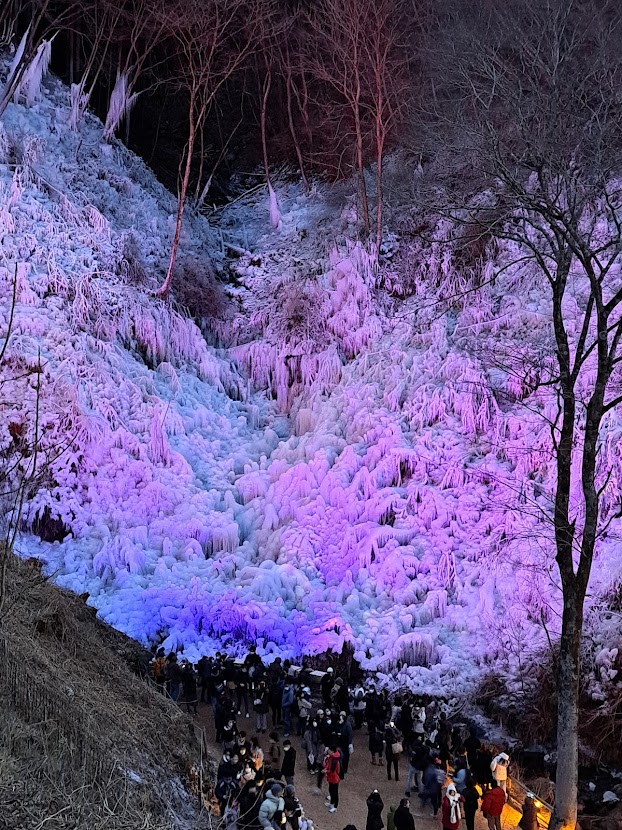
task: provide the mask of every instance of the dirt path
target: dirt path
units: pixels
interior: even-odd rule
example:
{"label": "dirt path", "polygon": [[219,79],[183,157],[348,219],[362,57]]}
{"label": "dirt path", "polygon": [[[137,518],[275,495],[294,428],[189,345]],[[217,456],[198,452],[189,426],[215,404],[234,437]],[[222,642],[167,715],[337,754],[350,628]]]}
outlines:
{"label": "dirt path", "polygon": [[[372,766],[367,746],[366,727],[354,734],[354,753],[351,757],[348,773],[339,788],[340,803],[337,813],[330,813],[324,804],[328,789],[324,782],[322,795],[316,792],[315,777],[307,772],[304,753],[300,745],[300,739],[291,734],[290,739],[297,752],[295,781],[296,793],[304,808],[306,815],[313,820],[316,830],[342,830],[347,824],[353,824],[359,830],[364,830],[367,816],[366,798],[373,789],[378,789],[385,804],[383,815],[386,824],[386,816],[390,806],[397,807],[404,794],[404,785],[407,772],[407,760],[402,758],[400,764],[400,782],[388,781],[385,766]],[[411,810],[415,818],[416,830],[442,830],[440,815],[433,819],[430,806],[422,808],[420,800],[414,792],[410,798]],[[208,747],[217,762],[223,753],[221,747],[215,743],[213,719],[210,706],[200,705],[198,721],[205,728],[208,741]],[[503,830],[516,827],[520,815],[506,806],[503,817]],[[238,728],[246,731],[249,738],[255,734],[253,714],[247,719],[239,715],[237,719]],[[488,830],[488,825],[479,811],[476,817],[476,830]],[[267,735],[259,735],[261,745],[265,752],[268,745]]]}

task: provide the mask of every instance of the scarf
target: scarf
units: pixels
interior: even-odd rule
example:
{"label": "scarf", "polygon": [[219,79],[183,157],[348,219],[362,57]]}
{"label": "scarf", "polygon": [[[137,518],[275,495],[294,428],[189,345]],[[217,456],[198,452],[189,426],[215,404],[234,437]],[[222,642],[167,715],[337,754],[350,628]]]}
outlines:
{"label": "scarf", "polygon": [[448,798],[450,806],[450,820],[452,824],[456,824],[460,822],[461,818],[460,801],[460,797],[454,787],[449,787],[446,793],[446,797]]}

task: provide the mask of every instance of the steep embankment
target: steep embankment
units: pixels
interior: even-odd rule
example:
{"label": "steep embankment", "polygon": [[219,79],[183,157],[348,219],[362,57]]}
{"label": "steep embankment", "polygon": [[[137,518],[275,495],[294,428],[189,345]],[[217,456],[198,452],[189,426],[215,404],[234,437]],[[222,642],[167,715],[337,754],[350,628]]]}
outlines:
{"label": "steep embankment", "polygon": [[[183,647],[192,658],[217,644],[251,639],[287,657],[350,644],[364,666],[383,669],[405,660],[410,683],[430,690],[464,688],[494,667],[522,681],[523,668],[557,631],[559,600],[547,521],[553,477],[548,423],[555,403],[539,382],[550,354],[549,306],[539,275],[509,247],[457,244],[441,221],[420,216],[405,199],[399,234],[387,243],[379,270],[354,239],[357,218],[351,202],[338,188],[318,188],[307,198],[293,184],[280,187],[280,227],[268,230],[268,199],[262,192],[223,210],[219,234],[253,250],[230,265],[216,255],[225,283],[214,281],[204,251],[220,251],[221,238],[201,219],[189,219],[182,240],[182,262],[176,281],[179,302],[191,304],[205,331],[150,293],[161,277],[173,228],[174,202],[140,162],[118,144],[102,144],[100,123],[89,117],[76,134],[68,128],[67,92],[52,78],[44,101],[27,109],[12,104],[3,119],[0,195],[2,324],[6,330],[15,266],[19,301],[8,360],[32,365],[40,348],[46,371],[42,400],[49,449],[70,437],[72,446],[51,463],[48,479],[27,504],[28,523],[39,535],[23,536],[22,548],[41,557],[60,584],[85,593],[104,619],[146,644],[164,637],[167,648]],[[603,545],[593,588],[594,626],[602,628],[598,599],[619,584],[614,541]],[[32,417],[32,395],[1,412],[6,446]],[[615,467],[605,511],[616,509],[618,418],[611,414],[606,450]],[[404,187],[408,167],[394,171],[395,187]],[[581,281],[576,280],[574,312],[582,302]],[[422,242],[433,232],[444,242]],[[614,672],[610,654],[601,667]]]}

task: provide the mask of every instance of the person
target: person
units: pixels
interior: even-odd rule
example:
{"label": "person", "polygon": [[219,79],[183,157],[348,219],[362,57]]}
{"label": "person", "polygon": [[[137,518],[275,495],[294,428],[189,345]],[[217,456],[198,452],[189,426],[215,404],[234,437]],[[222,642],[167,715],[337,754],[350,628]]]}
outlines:
{"label": "person", "polygon": [[284,813],[287,820],[287,824],[291,830],[299,830],[300,825],[300,821],[303,816],[303,811],[299,799],[297,798],[294,784],[285,787],[284,796]]}
{"label": "person", "polygon": [[433,815],[436,816],[440,807],[442,786],[445,779],[445,773],[442,768],[440,759],[436,758],[430,760],[423,774],[423,787],[419,797],[422,802],[422,806],[429,800],[433,810]]}
{"label": "person", "polygon": [[383,801],[377,789],[374,789],[367,798],[367,813],[366,830],[381,830],[384,826],[384,822],[382,818],[382,813],[384,806]]}
{"label": "person", "polygon": [[464,746],[466,750],[469,767],[473,770],[475,770],[477,766],[477,758],[478,752],[482,746],[481,741],[477,736],[476,728],[471,728],[469,731],[469,735],[464,742]]}
{"label": "person", "polygon": [[456,789],[460,795],[463,795],[465,788],[466,790],[467,783],[470,778],[470,773],[466,765],[466,758],[463,760],[457,760],[455,764],[455,770],[452,776]]}
{"label": "person", "polygon": [[342,757],[341,774],[342,781],[348,771],[351,752],[353,751],[353,743],[352,745],[353,736],[352,727],[345,711],[340,712],[337,738],[337,742],[340,749]]}
{"label": "person", "polygon": [[522,830],[538,830],[537,810],[533,796],[528,794],[525,798],[522,808],[522,815],[518,825]]}
{"label": "person", "polygon": [[192,710],[194,715],[198,715],[198,701],[197,676],[192,665],[185,660],[182,664],[181,675],[181,679],[183,694],[183,699],[188,713]]}
{"label": "person", "polygon": [[360,684],[355,687],[353,694],[353,702],[352,707],[354,722],[354,729],[357,730],[362,728],[365,716],[366,704],[364,688]]}
{"label": "person", "polygon": [[181,670],[178,664],[176,653],[170,652],[166,659],[164,671],[165,675],[167,691],[171,699],[176,702],[179,697],[181,688]]}
{"label": "person", "polygon": [[225,811],[232,803],[239,791],[239,785],[228,773],[224,778],[218,781],[214,791],[214,793],[218,801],[221,815],[224,815]]}
{"label": "person", "polygon": [[281,709],[284,728],[283,736],[286,738],[289,737],[291,730],[291,723],[292,707],[294,703],[294,688],[290,680],[286,680],[283,687],[281,703]]}
{"label": "person", "polygon": [[307,727],[308,720],[311,714],[312,705],[311,700],[311,690],[307,685],[300,690],[298,697],[298,711],[297,736],[303,736]]}
{"label": "person", "polygon": [[222,731],[222,737],[221,739],[223,744],[226,749],[232,749],[236,746],[237,740],[237,727],[234,720],[229,719]]}
{"label": "person", "polygon": [[399,805],[394,814],[394,824],[395,830],[415,830],[415,825],[414,818],[410,810],[410,803],[408,798],[402,798]]}
{"label": "person", "polygon": [[259,827],[258,816],[259,809],[262,802],[261,792],[262,780],[256,778],[246,783],[236,798],[239,814],[237,825],[240,830],[250,830]]}
{"label": "person", "polygon": [[495,756],[490,764],[490,768],[494,779],[505,794],[507,791],[507,784],[509,760],[509,757],[504,751]]}
{"label": "person", "polygon": [[493,777],[491,770],[491,763],[493,759],[493,755],[490,749],[487,745],[482,744],[476,754],[476,762],[473,768],[476,780],[483,790],[487,789],[492,785]]}
{"label": "person", "polygon": [[269,706],[269,693],[265,681],[260,680],[255,689],[253,702],[253,706],[256,716],[256,728],[259,733],[265,734],[267,730],[267,721]]}
{"label": "person", "polygon": [[424,744],[420,737],[415,732],[415,738],[410,742],[408,756],[409,765],[405,791],[405,796],[410,797],[413,784],[418,791],[420,788],[420,780],[422,772],[425,768],[428,753]]}
{"label": "person", "polygon": [[245,664],[238,668],[236,678],[236,694],[237,714],[242,715],[242,708],[244,706],[245,718],[250,718],[248,691],[250,683],[248,675],[248,670]]}
{"label": "person", "polygon": [[[381,760],[380,760],[384,744],[382,734],[376,725],[374,721],[369,721],[369,749],[371,756],[371,761],[372,765],[381,764]],[[376,756],[378,756],[378,763],[376,760]]]}
{"label": "person", "polygon": [[251,745],[250,756],[254,764],[256,771],[258,772],[262,770],[264,763],[264,754],[257,737],[253,736],[251,739]]}
{"label": "person", "polygon": [[494,779],[490,788],[486,791],[483,796],[481,808],[485,818],[487,818],[489,830],[501,830],[501,816],[506,800],[505,793]]}
{"label": "person", "polygon": [[402,751],[402,745],[401,743],[402,737],[396,726],[394,721],[390,721],[385,731],[385,750],[387,773],[388,780],[392,780],[391,773],[393,767],[395,775],[395,780],[399,782],[399,758]]}
{"label": "person", "polygon": [[153,676],[158,690],[163,694],[166,680],[165,670],[166,662],[165,652],[164,648],[159,648],[156,655],[153,665]]}
{"label": "person", "polygon": [[199,660],[197,664],[197,670],[199,681],[199,686],[201,690],[200,703],[207,703],[210,684],[212,674],[210,661],[207,656],[203,655]]}
{"label": "person", "polygon": [[[277,727],[281,723],[282,709],[281,710],[283,696],[284,682],[272,667],[276,664],[272,663],[270,668],[272,672],[269,677],[268,687],[269,689],[269,700],[273,727]],[[279,671],[281,669],[279,664]]]}
{"label": "person", "polygon": [[275,771],[279,771],[281,766],[281,747],[279,741],[279,735],[275,732],[271,732],[269,736],[268,758],[268,762],[271,768]]}
{"label": "person", "polygon": [[330,752],[326,758],[324,766],[329,793],[326,804],[330,812],[336,812],[339,804],[339,785],[340,779],[341,757],[336,744],[330,746]]}
{"label": "person", "polygon": [[462,794],[464,799],[464,813],[466,826],[466,830],[475,830],[475,815],[479,806],[479,793],[471,775]]}
{"label": "person", "polygon": [[321,762],[324,752],[324,746],[322,743],[317,721],[313,719],[305,731],[301,745],[307,756],[307,768],[310,773],[316,770]]}
{"label": "person", "polygon": [[259,808],[258,818],[260,826],[266,830],[278,830],[278,825],[275,817],[278,812],[282,813],[284,809],[284,800],[283,798],[284,788],[279,782],[272,784]]}
{"label": "person", "polygon": [[333,686],[333,671],[332,667],[328,667],[327,671],[322,678],[320,683],[322,700],[325,708],[329,708],[331,703],[331,693]]}
{"label": "person", "polygon": [[448,785],[445,795],[442,800],[442,822],[443,830],[458,830],[462,816],[461,805],[464,799],[458,793],[453,783]]}
{"label": "person", "polygon": [[285,739],[283,743],[283,753],[281,767],[281,775],[285,778],[287,785],[293,785],[295,773],[296,751],[289,739]]}
{"label": "person", "polygon": [[412,710],[413,728],[416,735],[423,736],[425,731],[425,724],[427,717],[426,708],[422,705],[415,705]]}

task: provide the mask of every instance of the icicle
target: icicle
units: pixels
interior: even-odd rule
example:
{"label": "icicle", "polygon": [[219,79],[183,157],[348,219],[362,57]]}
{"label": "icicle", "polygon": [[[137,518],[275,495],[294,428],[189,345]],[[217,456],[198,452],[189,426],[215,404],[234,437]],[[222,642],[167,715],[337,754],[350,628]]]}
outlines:
{"label": "icicle", "polygon": [[111,141],[116,131],[123,119],[129,115],[140,93],[133,93],[132,90],[133,85],[129,78],[129,73],[125,72],[117,73],[117,78],[111,96],[105,124],[103,136],[106,141]]}

